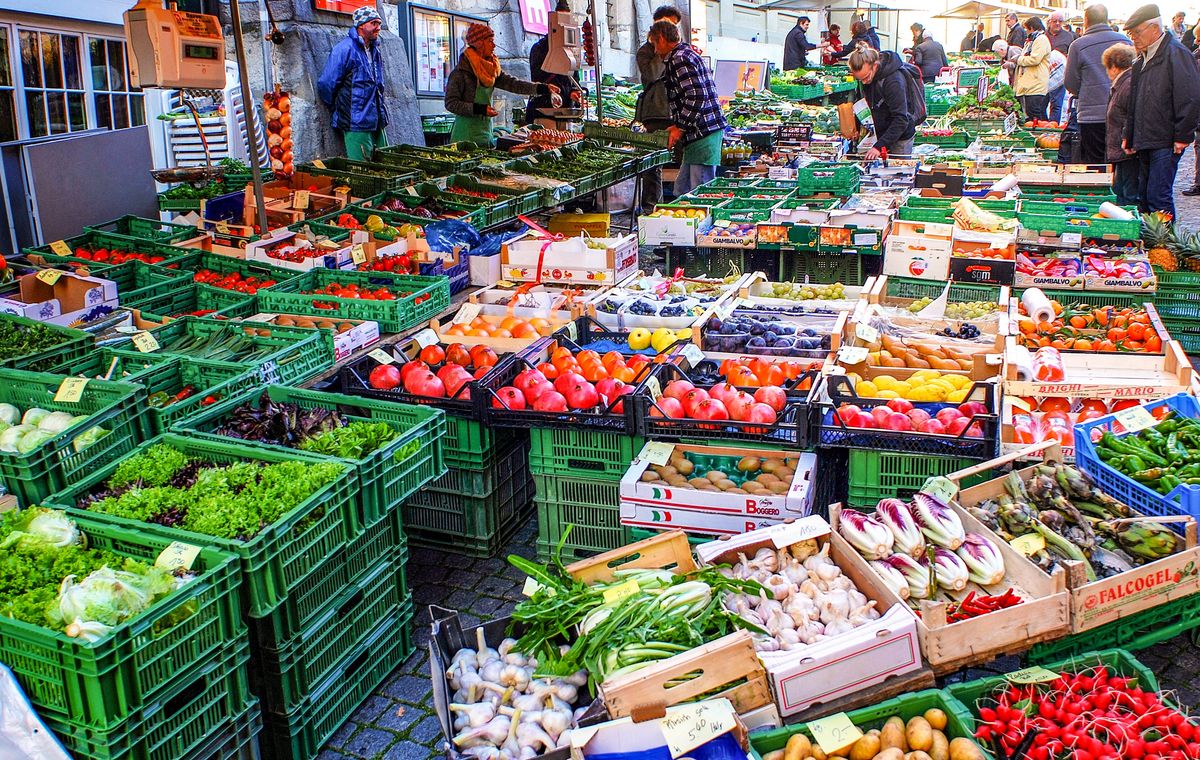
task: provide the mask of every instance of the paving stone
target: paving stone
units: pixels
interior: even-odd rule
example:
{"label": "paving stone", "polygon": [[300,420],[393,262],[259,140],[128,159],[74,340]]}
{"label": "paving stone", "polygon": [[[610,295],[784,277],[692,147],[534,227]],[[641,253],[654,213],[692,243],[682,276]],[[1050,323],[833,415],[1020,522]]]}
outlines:
{"label": "paving stone", "polygon": [[353,735],[361,727],[353,722],[347,722],[344,726],[335,733],[330,739],[326,745],[332,748],[337,749],[343,748]]}
{"label": "paving stone", "polygon": [[330,749],[324,749],[317,756],[316,760],[353,760],[349,756],[345,755],[340,752]]}
{"label": "paving stone", "polygon": [[390,748],[388,752],[383,756],[382,760],[421,760],[422,758],[433,757],[434,755],[430,749],[420,744],[407,740],[402,740]]}
{"label": "paving stone", "polygon": [[431,696],[432,690],[430,679],[409,675],[400,675],[384,685],[381,691],[386,696],[413,704],[425,704]]}
{"label": "paving stone", "polygon": [[429,714],[424,708],[411,705],[405,705],[388,699],[389,708],[374,720],[373,725],[379,728],[395,732],[401,735],[407,733],[409,729]]}
{"label": "paving stone", "polygon": [[371,727],[367,727],[355,734],[343,748],[345,752],[365,758],[373,758],[387,750],[397,740],[397,736],[390,732]]}
{"label": "paving stone", "polygon": [[409,739],[418,742],[427,746],[431,746],[441,738],[441,727],[435,716],[429,716],[416,725],[409,733]]}
{"label": "paving stone", "polygon": [[351,717],[354,722],[361,724],[376,724],[381,715],[394,703],[390,700],[384,697],[378,696],[372,696],[367,699],[354,713]]}

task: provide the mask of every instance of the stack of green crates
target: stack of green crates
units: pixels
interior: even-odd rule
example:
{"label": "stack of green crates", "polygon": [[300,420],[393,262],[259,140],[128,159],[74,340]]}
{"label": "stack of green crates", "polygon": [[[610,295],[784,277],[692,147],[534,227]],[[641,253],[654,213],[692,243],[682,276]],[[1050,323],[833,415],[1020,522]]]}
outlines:
{"label": "stack of green crates", "polygon": [[[977,460],[963,458],[861,449],[850,449],[848,460],[848,470],[849,474],[848,499],[850,506],[872,510],[880,500],[887,498],[907,499],[922,489],[928,478],[942,476],[979,464]],[[960,485],[964,488],[989,479],[989,475],[981,475],[964,480]]]}
{"label": "stack of green crates", "polygon": [[522,431],[487,427],[471,419],[449,416],[445,449],[448,468],[446,474],[409,498],[404,507],[404,526],[410,541],[416,545],[482,558],[493,556],[513,535],[528,517],[534,491],[527,462],[528,443]]}
{"label": "stack of green crates", "polygon": [[1200,272],[1195,272],[1183,270],[1171,272],[1155,267],[1155,273],[1158,278],[1158,286],[1153,298],[1155,307],[1171,338],[1180,342],[1186,353],[1200,353]]}
{"label": "stack of green crates", "polygon": [[536,428],[531,431],[530,466],[537,488],[538,539],[537,548],[539,561],[548,561],[562,542],[561,557],[565,564],[623,546],[630,541],[628,531],[619,521],[619,484],[633,458],[637,456],[644,444],[644,438],[612,432],[567,428]]}

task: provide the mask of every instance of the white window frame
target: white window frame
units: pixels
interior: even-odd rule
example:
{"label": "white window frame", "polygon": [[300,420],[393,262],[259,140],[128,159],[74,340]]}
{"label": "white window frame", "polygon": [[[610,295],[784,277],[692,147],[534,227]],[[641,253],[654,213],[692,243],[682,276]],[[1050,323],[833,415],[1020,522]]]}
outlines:
{"label": "white window frame", "polygon": [[[87,58],[88,82],[89,86],[87,108],[89,124],[96,128],[100,128],[95,107],[95,95],[117,96],[122,94],[131,102],[134,95],[138,96],[142,111],[142,117],[141,126],[146,124],[145,91],[139,88],[135,90],[130,83],[131,75],[128,63],[128,50],[124,39],[119,37],[96,34],[85,34],[85,53]],[[125,77],[125,90],[98,89],[92,76],[91,57],[91,44],[93,40],[102,41],[106,44],[106,59],[108,55],[107,43],[116,42],[121,44]],[[134,126],[132,119],[132,108],[128,127]],[[109,125],[109,130],[118,128]]]}
{"label": "white window frame", "polygon": [[7,22],[0,22],[0,35],[3,35],[7,44],[9,69],[11,81],[6,89],[12,93],[13,103],[13,116],[15,121],[16,133],[13,139],[18,140],[25,138],[27,124],[24,100],[22,92],[23,84],[20,79],[14,47],[17,43],[14,25]]}
{"label": "white window frame", "polygon": [[[14,79],[23,105],[24,115],[22,139],[33,139],[28,119],[27,96],[29,91],[46,93],[81,94],[83,98],[84,124],[82,129],[76,130],[70,128],[69,108],[64,100],[65,115],[68,127],[67,131],[59,133],[50,131],[49,111],[46,107],[47,135],[38,135],[38,137],[70,135],[86,131],[95,125],[94,113],[91,107],[91,81],[90,69],[84,72],[85,41],[88,37],[87,33],[79,30],[49,28],[18,23],[15,26],[13,38],[18,48],[10,53],[12,60],[20,71],[21,76],[17,77],[14,69]],[[65,35],[75,37],[79,40],[80,88],[76,89],[67,87],[65,70],[62,66],[62,48],[60,43],[60,66],[63,76],[62,86],[51,88],[45,86],[44,70],[39,69],[42,86],[25,89],[23,62],[19,54],[20,35],[22,31],[43,34],[52,34],[61,37]]]}

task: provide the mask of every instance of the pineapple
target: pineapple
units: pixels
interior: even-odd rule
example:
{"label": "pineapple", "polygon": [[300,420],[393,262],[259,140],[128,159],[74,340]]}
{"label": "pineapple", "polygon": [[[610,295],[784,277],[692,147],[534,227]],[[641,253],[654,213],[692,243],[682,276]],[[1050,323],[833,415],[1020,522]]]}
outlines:
{"label": "pineapple", "polygon": [[1200,232],[1188,233],[1178,229],[1175,234],[1176,239],[1175,244],[1172,248],[1177,260],[1182,263],[1187,270],[1193,272],[1200,272]]}
{"label": "pineapple", "polygon": [[1174,238],[1170,215],[1162,212],[1155,212],[1143,218],[1143,240],[1148,253],[1149,260],[1152,265],[1169,272],[1178,271],[1178,258],[1169,246],[1174,242]]}

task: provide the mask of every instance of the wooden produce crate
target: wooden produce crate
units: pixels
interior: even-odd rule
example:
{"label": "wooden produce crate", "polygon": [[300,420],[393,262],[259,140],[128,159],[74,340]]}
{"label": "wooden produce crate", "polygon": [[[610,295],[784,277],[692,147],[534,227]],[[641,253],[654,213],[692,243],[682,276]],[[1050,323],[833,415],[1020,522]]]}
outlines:
{"label": "wooden produce crate", "polygon": [[[996,313],[1002,313],[1010,307],[1010,288],[1005,285],[998,286],[984,285],[980,286],[967,283],[951,283],[947,301],[954,302],[982,301],[996,303],[999,308]],[[883,274],[869,282],[870,288],[865,294],[865,300],[871,304],[877,304],[883,307],[905,310],[919,299],[889,295],[889,277]],[[938,284],[938,291],[929,296],[935,299],[940,296],[942,284]],[[992,295],[998,290],[998,295]],[[982,320],[972,320],[977,323]]]}
{"label": "wooden produce crate", "polygon": [[[1197,524],[1194,517],[1179,517],[1179,522],[1185,523],[1183,535],[1187,548],[1176,554],[1110,577],[1088,582],[1083,563],[1062,560],[1070,603],[1070,633],[1077,634],[1154,607],[1200,592],[1200,549],[1197,545]],[[1063,454],[1057,442],[1047,441],[952,474],[947,477],[956,482],[979,472],[984,472],[1040,453],[1047,464],[1063,463]],[[963,508],[971,507],[985,500],[1007,494],[1002,477],[961,490],[956,501]],[[967,530],[980,532],[999,545],[1005,542],[979,522]],[[1023,477],[1033,471],[1038,464],[1014,471]],[[1050,580],[1049,576],[1032,564],[1027,563]]]}
{"label": "wooden produce crate", "polygon": [[[1162,347],[1159,352],[1141,351],[1136,353],[1163,355],[1169,352],[1170,334],[1154,304],[1148,301],[1139,303],[1140,297],[1129,297],[1129,301],[1133,301],[1130,307],[1144,310],[1150,321],[1150,326],[1161,339]],[[1007,312],[1012,334],[1019,338],[1023,336],[1020,330],[1022,321],[1026,322],[1026,326],[1031,321],[1029,317],[1021,314],[1021,298],[1013,296],[1007,303]],[[1076,337],[1090,339],[1094,343],[1107,338],[1106,330],[1076,328],[1073,333]],[[1081,293],[1073,300],[1078,303],[1091,305],[1095,293]],[[1058,349],[1064,353],[1109,353],[1083,349]],[[1062,321],[1062,315],[1056,315],[1055,324]],[[1097,304],[1093,307],[1097,309],[1103,308],[1102,304]],[[1129,356],[1131,352],[1117,352]],[[1070,303],[1063,303],[1064,308]],[[1038,332],[1033,335],[1045,334]]]}
{"label": "wooden produce crate", "polygon": [[757,654],[766,669],[776,704],[784,717],[821,710],[826,704],[835,703],[844,710],[849,699],[866,699],[859,706],[879,701],[878,689],[898,680],[911,686],[913,676],[932,684],[932,674],[923,668],[914,619],[905,607],[888,602],[880,577],[844,562],[855,550],[819,516],[811,516],[801,519],[698,545],[696,552],[702,564],[733,564],[739,561],[739,553],[750,557],[761,548],[777,550],[814,538],[820,546],[829,545],[829,555],[860,592],[875,602],[881,617],[831,638],[796,649]]}
{"label": "wooden produce crate", "polygon": [[[771,692],[765,671],[754,649],[752,635],[743,630],[601,684],[599,690],[610,716],[616,718],[627,717],[640,710],[663,708],[695,699],[701,695],[708,699],[727,698],[740,715],[771,704]],[[697,569],[686,534],[680,531],[671,531],[568,565],[565,570],[576,580],[589,583],[614,580],[616,568],[644,568],[667,569],[684,574]],[[701,670],[700,676],[676,683],[677,678]]]}
{"label": "wooden produce crate", "polygon": [[[947,603],[939,601],[921,600],[917,628],[924,659],[937,675],[948,674],[961,668],[986,663],[999,656],[1024,652],[1037,643],[1060,638],[1068,633],[1070,625],[1069,601],[1064,572],[1046,576],[1006,542],[998,541],[997,545],[1004,559],[1006,570],[1004,580],[992,588],[1012,588],[1025,599],[1021,604],[967,620],[951,623],[947,621]],[[983,525],[962,508],[951,503],[966,531],[987,534]],[[856,552],[846,559],[847,565],[855,565],[859,571],[874,572],[864,558]],[[830,505],[831,526],[838,531],[842,505]],[[977,593],[990,593],[972,582],[960,594],[964,596],[973,590]],[[884,589],[890,603],[902,601],[889,589]]]}
{"label": "wooden produce crate", "polygon": [[1022,379],[1019,367],[1023,364],[1030,366],[1024,357],[1033,353],[1019,345],[1015,336],[1006,340],[1003,382],[1005,394],[1025,397],[1110,398],[1158,399],[1189,391],[1195,374],[1182,347],[1177,341],[1164,341],[1164,355],[1125,353],[1062,352],[1065,380],[1061,382],[1044,382],[1031,379]]}

